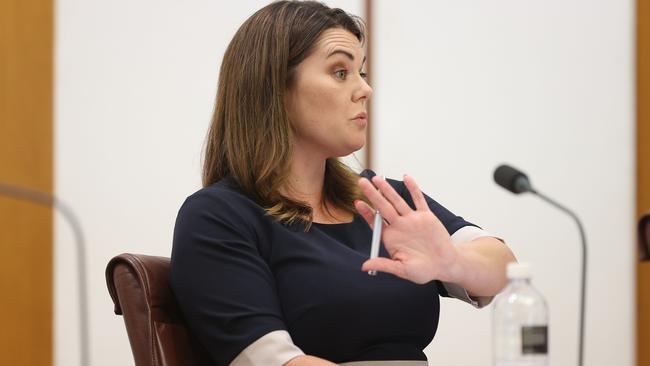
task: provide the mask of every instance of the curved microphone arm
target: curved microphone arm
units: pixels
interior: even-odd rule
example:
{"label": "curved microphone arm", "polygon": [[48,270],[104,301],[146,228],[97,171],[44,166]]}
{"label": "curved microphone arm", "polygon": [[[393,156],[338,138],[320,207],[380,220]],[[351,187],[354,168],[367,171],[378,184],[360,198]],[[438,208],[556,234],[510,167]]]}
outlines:
{"label": "curved microphone arm", "polygon": [[587,255],[586,236],[583,226],[577,215],[567,208],[549,197],[537,191],[531,187],[529,191],[564,212],[573,218],[578,226],[581,239],[582,249],[582,256],[581,301],[579,332],[579,344],[578,365],[583,366],[584,339],[584,331],[585,305],[586,283],[586,271],[587,263],[586,259]]}
{"label": "curved microphone arm", "polygon": [[7,184],[0,182],[0,195],[2,195],[16,199],[30,202],[57,209],[62,215],[71,227],[75,238],[77,254],[79,303],[79,324],[81,356],[81,366],[90,366],[89,347],[88,343],[89,339],[88,307],[87,298],[86,263],[85,261],[86,255],[84,236],[82,229],[78,219],[71,208],[57,198],[50,194],[34,190]]}
{"label": "curved microphone arm", "polygon": [[579,366],[583,366],[584,338],[584,327],[585,307],[587,251],[585,232],[582,224],[577,215],[567,208],[554,200],[539,192],[533,188],[526,174],[514,167],[504,164],[496,168],[493,174],[494,179],[497,184],[512,193],[517,194],[528,192],[536,195],[553,206],[566,213],[574,219],[578,226],[581,238],[582,250],[582,267],[581,290],[581,300],[579,330],[579,339],[578,362]]}

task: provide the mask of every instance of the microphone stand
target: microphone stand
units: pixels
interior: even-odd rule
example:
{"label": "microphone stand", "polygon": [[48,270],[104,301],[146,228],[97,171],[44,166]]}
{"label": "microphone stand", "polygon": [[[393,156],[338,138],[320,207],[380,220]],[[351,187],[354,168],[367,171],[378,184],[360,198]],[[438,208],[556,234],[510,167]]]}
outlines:
{"label": "microphone stand", "polygon": [[72,210],[64,203],[52,195],[34,190],[11,185],[0,182],[0,194],[16,199],[30,202],[57,209],[66,220],[71,227],[74,234],[77,252],[79,304],[79,324],[81,355],[81,366],[90,366],[89,348],[88,343],[89,336],[88,315],[87,292],[85,252],[85,243],[82,229],[80,224]]}
{"label": "microphone stand", "polygon": [[586,286],[586,267],[587,265],[586,260],[587,252],[585,231],[581,222],[577,216],[570,210],[554,200],[530,187],[528,187],[528,191],[536,195],[545,201],[571,216],[575,221],[579,229],[581,239],[582,253],[581,296],[580,318],[579,327],[579,341],[578,364],[579,366],[583,366],[584,335],[585,300]]}

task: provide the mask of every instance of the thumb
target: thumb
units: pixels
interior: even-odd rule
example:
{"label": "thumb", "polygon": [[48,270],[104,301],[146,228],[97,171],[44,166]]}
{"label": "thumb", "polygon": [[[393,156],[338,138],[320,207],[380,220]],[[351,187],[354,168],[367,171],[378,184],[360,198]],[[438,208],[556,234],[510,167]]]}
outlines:
{"label": "thumb", "polygon": [[362,271],[367,272],[373,270],[389,273],[399,277],[404,278],[404,268],[402,262],[382,257],[370,259],[363,263],[362,267]]}

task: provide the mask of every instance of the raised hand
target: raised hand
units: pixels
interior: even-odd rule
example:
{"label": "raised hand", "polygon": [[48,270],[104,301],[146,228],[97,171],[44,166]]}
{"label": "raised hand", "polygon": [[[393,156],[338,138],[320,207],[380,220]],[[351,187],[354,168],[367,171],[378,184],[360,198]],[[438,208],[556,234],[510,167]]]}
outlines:
{"label": "raised hand", "polygon": [[[446,229],[440,221],[430,210],[421,191],[413,179],[408,176],[404,176],[404,182],[412,197],[415,205],[415,211],[411,208],[389,183],[379,176],[374,176],[371,183],[366,177],[359,180],[359,186],[364,194],[385,220],[383,227],[382,241],[391,258],[374,258],[363,263],[362,271],[374,270],[387,272],[416,283],[423,284],[435,279],[444,281],[453,282],[461,275],[458,261],[459,251],[453,243]],[[374,219],[374,209],[364,202],[357,199],[355,205],[356,209],[372,228]]]}

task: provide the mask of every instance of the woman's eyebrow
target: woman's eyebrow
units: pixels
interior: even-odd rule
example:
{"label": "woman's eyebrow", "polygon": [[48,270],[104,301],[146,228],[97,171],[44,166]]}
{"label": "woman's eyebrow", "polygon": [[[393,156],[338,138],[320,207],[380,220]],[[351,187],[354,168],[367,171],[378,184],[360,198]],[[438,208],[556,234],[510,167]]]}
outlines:
{"label": "woman's eyebrow", "polygon": [[[350,61],[354,62],[354,58],[355,59],[353,54],[347,51],[339,49],[338,49],[329,53],[329,54],[326,58],[326,59],[336,54],[341,54],[346,56]],[[366,57],[365,55],[361,63],[361,68],[363,68],[366,61]]]}
{"label": "woman's eyebrow", "polygon": [[[354,61],[354,55],[351,53],[347,51],[339,49],[338,49],[329,53],[329,55],[325,58],[328,58],[336,54],[342,54],[346,56],[352,61]],[[365,55],[362,61],[362,65],[365,63],[366,59]]]}

